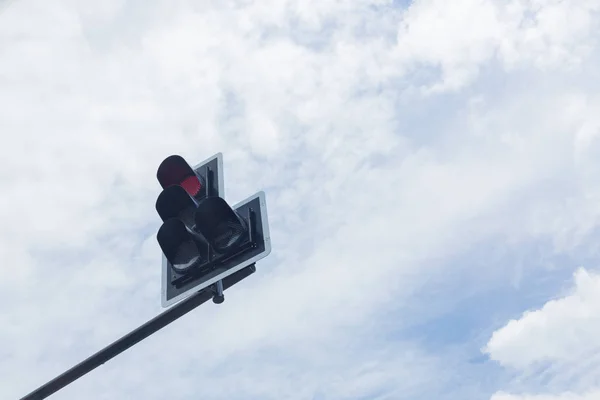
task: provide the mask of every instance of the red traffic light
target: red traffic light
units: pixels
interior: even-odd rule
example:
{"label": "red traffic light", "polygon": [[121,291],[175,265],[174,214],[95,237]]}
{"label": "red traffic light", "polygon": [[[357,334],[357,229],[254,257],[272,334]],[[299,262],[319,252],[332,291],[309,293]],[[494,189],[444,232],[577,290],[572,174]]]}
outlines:
{"label": "red traffic light", "polygon": [[199,195],[204,187],[204,183],[201,179],[181,156],[177,155],[173,155],[166,158],[160,165],[157,172],[157,178],[162,187],[166,188],[172,185],[178,185],[184,188],[189,195],[195,197]]}

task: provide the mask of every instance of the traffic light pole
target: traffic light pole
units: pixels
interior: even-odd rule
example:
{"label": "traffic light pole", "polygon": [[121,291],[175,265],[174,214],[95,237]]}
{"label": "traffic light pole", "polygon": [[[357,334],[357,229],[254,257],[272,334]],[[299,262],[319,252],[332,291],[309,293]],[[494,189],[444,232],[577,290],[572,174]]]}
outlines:
{"label": "traffic light pole", "polygon": [[[20,400],[40,400],[48,397],[131,347],[211,299],[216,294],[211,290],[202,290],[180,302],[116,341],[37,389],[24,397]],[[222,297],[222,290],[227,289],[250,275],[256,271],[255,264],[253,264],[223,279],[222,286],[217,289]]]}

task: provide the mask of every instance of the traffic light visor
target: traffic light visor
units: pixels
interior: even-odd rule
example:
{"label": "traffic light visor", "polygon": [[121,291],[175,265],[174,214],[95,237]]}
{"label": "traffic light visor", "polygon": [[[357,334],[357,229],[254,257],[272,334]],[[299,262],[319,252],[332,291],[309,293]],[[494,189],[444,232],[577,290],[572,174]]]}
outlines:
{"label": "traffic light visor", "polygon": [[203,258],[197,243],[192,236],[187,230],[183,222],[177,219],[168,219],[161,227],[158,232],[157,239],[165,257],[171,263],[174,270],[178,272],[183,273],[202,262]]}
{"label": "traffic light visor", "polygon": [[160,165],[157,171],[157,178],[162,187],[166,188],[172,185],[178,185],[184,188],[187,193],[191,196],[197,196],[203,188],[204,184],[185,160],[180,155],[173,155],[166,158]]}
{"label": "traffic light visor", "polygon": [[195,228],[200,232],[213,248],[217,252],[224,253],[237,244],[242,241],[247,231],[246,222],[236,214],[223,198],[217,197],[210,197],[202,201],[198,206],[195,213]]}
{"label": "traffic light visor", "polygon": [[188,227],[192,227],[194,223],[194,212],[196,207],[196,203],[189,195],[183,187],[179,186],[169,186],[161,192],[156,201],[156,209],[163,222],[171,218],[180,218]]}

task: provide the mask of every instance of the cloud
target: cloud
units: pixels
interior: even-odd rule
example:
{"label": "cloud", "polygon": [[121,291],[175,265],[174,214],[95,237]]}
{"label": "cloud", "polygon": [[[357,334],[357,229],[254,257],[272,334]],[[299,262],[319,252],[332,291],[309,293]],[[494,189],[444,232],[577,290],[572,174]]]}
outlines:
{"label": "cloud", "polygon": [[[596,339],[600,333],[600,312],[598,308],[600,288],[600,276],[580,268],[574,275],[575,287],[566,295],[546,303],[541,309],[524,313],[521,318],[509,322],[503,327],[494,332],[484,350],[494,360],[506,367],[514,368],[523,373],[525,379],[543,379],[547,385],[567,385],[571,387],[582,387],[586,389],[595,382],[600,370],[600,350]],[[578,395],[562,394],[556,397],[549,396],[513,397],[506,395],[498,395],[492,399],[525,399],[529,398],[536,399],[585,399],[597,396],[598,392]]]}
{"label": "cloud", "polygon": [[414,63],[438,66],[442,74],[441,81],[428,88],[434,90],[457,89],[470,82],[489,61],[496,59],[508,70],[519,69],[532,64],[541,69],[567,68],[579,64],[598,40],[593,34],[597,22],[593,17],[599,6],[598,1],[583,1],[573,5],[558,1],[526,1],[516,0],[508,2],[473,0],[462,0],[450,3],[442,0],[415,1],[408,9],[400,24],[397,51],[399,59],[410,64]]}
{"label": "cloud", "polygon": [[[0,198],[0,339],[9,345],[0,350],[0,374],[12,383],[1,387],[0,396],[14,399],[159,313],[160,253],[154,235],[160,223],[153,208],[159,189],[153,175],[162,158],[177,152],[193,163],[220,151],[224,152],[226,199],[233,203],[261,189],[266,190],[274,250],[252,277],[227,293],[224,306],[204,306],[57,394],[57,398],[244,398],[336,399],[349,398],[486,398],[497,389],[484,381],[472,389],[460,387],[468,376],[462,349],[432,350],[420,340],[407,337],[406,330],[445,312],[477,291],[504,286],[505,267],[480,268],[472,262],[457,263],[457,257],[468,257],[484,242],[494,240],[516,253],[525,242],[551,239],[553,253],[593,254],[598,207],[596,138],[600,104],[592,86],[597,81],[596,2],[581,2],[567,7],[560,2],[431,1],[416,1],[405,7],[386,1],[329,1],[197,2],[187,1],[101,2],[20,0],[0,14],[0,184],[3,194]],[[557,14],[573,22],[551,30]],[[524,266],[535,274],[548,273],[541,266]],[[423,293],[438,297],[435,307]]]}
{"label": "cloud", "polygon": [[580,395],[569,393],[562,394],[556,395],[527,395],[519,396],[503,394],[497,394],[493,396],[491,400],[591,400],[596,399],[600,396],[600,392],[596,391]]}
{"label": "cloud", "polygon": [[510,321],[506,326],[494,332],[485,350],[495,360],[504,365],[519,368],[523,368],[536,363],[545,361],[558,362],[567,362],[591,356],[598,350],[595,339],[600,332],[600,276],[588,273],[585,269],[579,269],[575,275],[575,287],[572,294],[547,303],[539,310],[527,312],[519,319]]}

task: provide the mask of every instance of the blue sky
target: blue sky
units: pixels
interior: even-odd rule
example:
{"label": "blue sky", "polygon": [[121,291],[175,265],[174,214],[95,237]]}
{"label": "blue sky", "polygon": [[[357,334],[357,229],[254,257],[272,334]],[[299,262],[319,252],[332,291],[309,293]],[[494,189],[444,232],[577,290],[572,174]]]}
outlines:
{"label": "blue sky", "polygon": [[600,279],[599,257],[600,185],[599,0],[455,0],[386,1],[382,0],[145,1],[17,0],[0,7],[0,339],[0,398],[19,398],[160,312],[160,251],[155,238],[160,221],[153,207],[160,188],[154,177],[157,166],[167,155],[180,154],[194,164],[220,151],[224,154],[225,198],[233,204],[262,189],[267,193],[273,253],[259,264],[257,273],[228,292],[223,306],[205,305],[56,394],[53,399],[269,399],[358,400],[369,399],[554,400],[597,400],[600,396]]}

